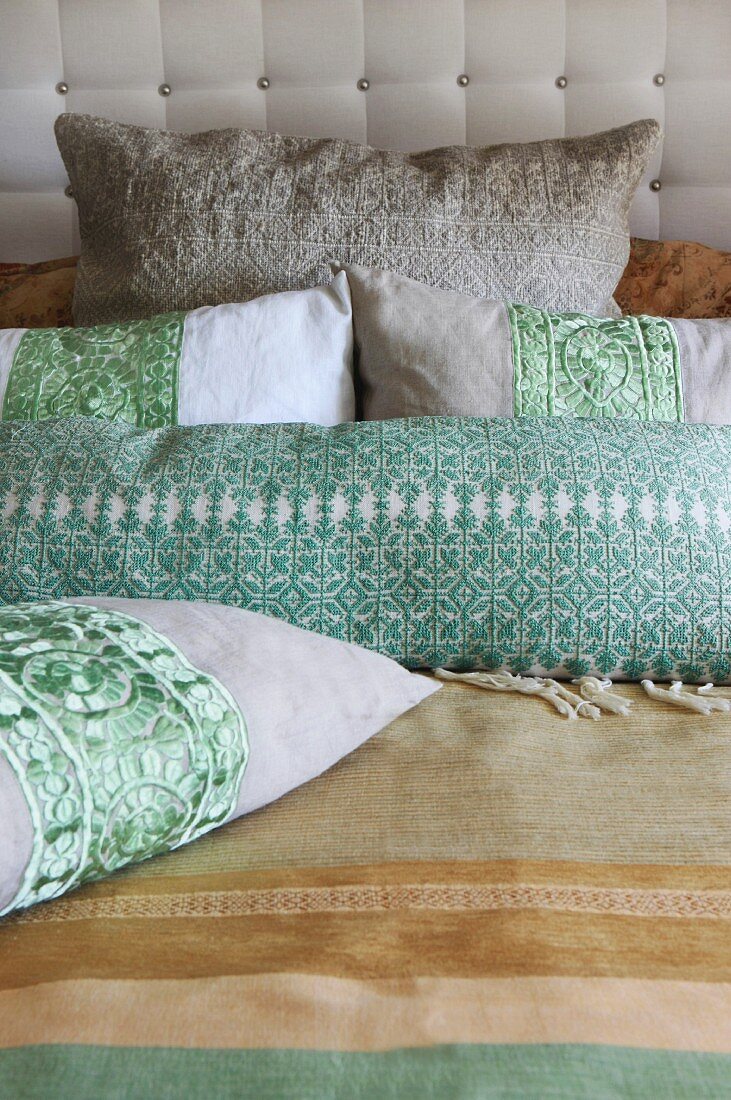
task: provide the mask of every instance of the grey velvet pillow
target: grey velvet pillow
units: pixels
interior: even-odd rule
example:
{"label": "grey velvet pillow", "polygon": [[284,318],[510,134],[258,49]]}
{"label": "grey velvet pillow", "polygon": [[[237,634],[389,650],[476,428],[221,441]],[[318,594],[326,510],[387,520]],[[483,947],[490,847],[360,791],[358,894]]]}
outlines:
{"label": "grey velvet pillow", "polygon": [[254,297],[279,290],[306,288],[322,282],[333,259],[397,271],[443,289],[521,301],[550,308],[605,313],[629,254],[628,213],[631,199],[661,132],[656,121],[646,120],[593,136],[479,148],[450,147],[413,154],[381,151],[339,140],[286,137],[272,133],[230,129],[192,135],[131,126],[89,116],[64,114],[56,122],[56,135],[79,208],[82,248],[74,299],[74,323],[86,326]]}
{"label": "grey velvet pillow", "polygon": [[584,313],[547,311],[533,306],[481,299],[437,289],[393,273],[335,264],[333,270],[345,270],[350,285],[362,416],[367,420],[440,415],[481,417],[566,415],[731,424],[731,320],[679,320],[646,316],[602,319]]}

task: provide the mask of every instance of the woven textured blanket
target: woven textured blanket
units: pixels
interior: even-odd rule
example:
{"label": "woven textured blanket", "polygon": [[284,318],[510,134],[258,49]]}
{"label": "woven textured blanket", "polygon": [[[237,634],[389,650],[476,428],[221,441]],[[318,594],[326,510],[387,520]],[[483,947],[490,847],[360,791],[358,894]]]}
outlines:
{"label": "woven textured blanket", "polygon": [[728,1096],[731,1073],[731,715],[701,721],[652,704],[635,685],[617,688],[634,701],[632,716],[569,724],[544,706],[448,684],[321,777],[267,807],[168,855],[0,921],[0,1096],[62,1100],[208,1098],[426,1098],[651,1096],[709,1098]]}

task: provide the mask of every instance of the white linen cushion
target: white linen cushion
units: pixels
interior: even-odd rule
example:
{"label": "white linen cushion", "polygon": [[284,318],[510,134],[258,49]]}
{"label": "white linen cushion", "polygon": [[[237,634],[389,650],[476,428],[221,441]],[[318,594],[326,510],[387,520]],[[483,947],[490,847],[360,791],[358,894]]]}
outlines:
{"label": "white linen cushion", "polygon": [[[256,810],[320,774],[441,686],[437,682],[407,671],[385,656],[239,608],[207,603],[79,597],[54,603],[7,605],[0,614],[0,913],[58,895],[73,885],[99,877],[117,867],[185,842],[228,820]],[[170,815],[183,817],[216,787],[227,792],[228,801],[218,799],[195,828],[166,832]],[[162,800],[155,809],[157,825],[139,840],[138,820],[149,812],[152,799],[145,790]],[[187,702],[204,714],[201,724],[187,726]],[[77,605],[103,613],[93,618],[76,614]],[[99,764],[99,745],[113,749],[105,763]],[[212,739],[223,728],[229,731],[219,746]],[[191,762],[196,743],[204,761]],[[112,850],[118,836],[123,837],[122,852]],[[51,788],[41,773],[53,769]],[[74,812],[74,786],[80,791]],[[45,860],[50,871],[39,875]],[[93,792],[101,784],[101,801]]]}
{"label": "white linen cushion", "polygon": [[122,419],[141,427],[156,428],[174,424],[307,422],[328,426],[355,419],[351,302],[346,275],[341,273],[330,285],[269,295],[243,303],[207,306],[185,313],[159,315],[151,319],[81,328],[0,331],[0,409],[4,420],[33,420],[56,416],[91,415],[110,420]]}

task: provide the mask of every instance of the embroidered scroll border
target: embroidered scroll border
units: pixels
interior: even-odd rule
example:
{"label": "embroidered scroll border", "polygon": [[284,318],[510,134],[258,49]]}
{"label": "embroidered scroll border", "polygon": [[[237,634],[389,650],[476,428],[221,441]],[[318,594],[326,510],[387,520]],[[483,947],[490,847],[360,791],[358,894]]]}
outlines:
{"label": "embroidered scroll border", "polygon": [[185,313],[174,313],[143,320],[84,329],[65,328],[28,330],[21,338],[11,364],[2,412],[3,420],[32,420],[79,415],[92,416],[107,420],[122,420],[141,428],[155,428],[175,425],[178,421],[179,366],[182,352]]}
{"label": "embroidered scroll border", "polygon": [[648,316],[606,320],[577,313],[555,314],[529,306],[506,304],[512,337],[514,377],[514,412],[516,416],[575,415],[593,417],[629,417],[644,420],[683,421],[684,417],[680,355],[675,331],[667,320]]}
{"label": "embroidered scroll border", "polygon": [[0,607],[0,750],[16,776],[26,800],[33,824],[33,851],[15,896],[3,912],[55,897],[78,884],[101,877],[126,864],[181,845],[227,820],[236,805],[249,750],[244,717],[226,689],[213,677],[196,669],[172,643],[141,621],[117,611],[55,602]]}

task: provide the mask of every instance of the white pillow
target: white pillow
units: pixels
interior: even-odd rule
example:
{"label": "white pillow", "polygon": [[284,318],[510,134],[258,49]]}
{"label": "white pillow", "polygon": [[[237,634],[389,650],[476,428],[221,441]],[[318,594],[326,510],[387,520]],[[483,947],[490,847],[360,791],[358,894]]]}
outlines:
{"label": "white pillow", "polygon": [[329,286],[264,296],[249,302],[207,306],[188,312],[90,328],[0,330],[0,409],[3,420],[35,420],[61,416],[89,415],[108,420],[120,419],[150,429],[176,424],[306,422],[328,426],[355,419],[351,301],[347,277],[340,273]]}
{"label": "white pillow", "polygon": [[87,598],[0,607],[0,880],[0,914],[53,897],[132,862],[178,846],[223,823],[263,806],[317,775],[439,688],[436,682],[408,672],[389,659],[350,644],[307,632],[278,620],[228,606],[193,602]]}

